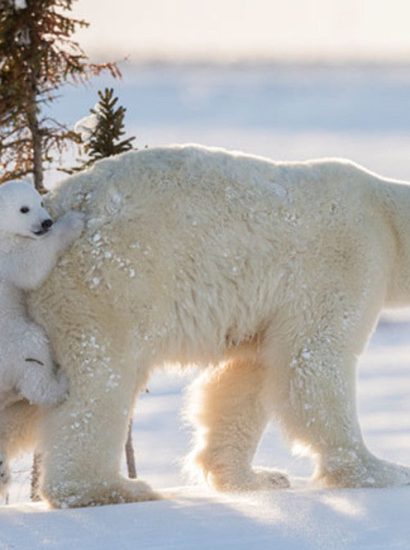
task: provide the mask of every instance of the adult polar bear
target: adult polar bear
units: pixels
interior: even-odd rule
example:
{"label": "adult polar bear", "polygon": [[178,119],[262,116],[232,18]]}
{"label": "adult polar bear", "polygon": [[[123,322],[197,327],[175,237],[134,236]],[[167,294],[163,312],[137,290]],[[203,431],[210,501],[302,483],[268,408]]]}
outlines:
{"label": "adult polar bear", "polygon": [[[57,216],[70,209],[81,209],[89,218],[87,231],[60,263],[44,286],[30,297],[32,316],[47,329],[59,362],[70,376],[70,398],[40,422],[43,453],[43,496],[56,507],[154,499],[156,495],[145,483],[120,478],[119,467],[129,416],[136,396],[154,366],[169,362],[207,366],[194,392],[193,415],[200,433],[194,459],[215,487],[228,490],[287,487],[287,478],[278,472],[251,469],[251,460],[265,425],[275,415],[289,440],[305,445],[317,460],[316,481],[325,486],[385,486],[410,484],[410,469],[376,459],[364,445],[357,419],[355,400],[355,364],[384,305],[399,305],[410,302],[410,188],[381,178],[350,163],[330,160],[298,163],[275,163],[256,157],[193,146],[177,146],[130,153],[99,163],[91,171],[70,178],[50,197],[48,205]],[[13,426],[15,448],[28,441],[37,412],[22,403],[15,408],[9,424]]]}

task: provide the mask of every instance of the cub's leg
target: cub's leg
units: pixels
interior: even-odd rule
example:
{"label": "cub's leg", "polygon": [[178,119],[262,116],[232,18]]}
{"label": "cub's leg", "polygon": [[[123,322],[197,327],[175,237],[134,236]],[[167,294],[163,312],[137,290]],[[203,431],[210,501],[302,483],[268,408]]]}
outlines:
{"label": "cub's leg", "polygon": [[5,495],[7,492],[11,478],[11,472],[9,462],[9,458],[7,454],[0,447],[0,496]]}
{"label": "cub's leg", "polygon": [[232,360],[206,373],[193,385],[191,392],[191,418],[198,428],[198,438],[197,445],[192,454],[193,463],[202,470],[207,479],[216,489],[236,491],[241,490],[276,489],[289,487],[288,478],[282,473],[272,470],[252,469],[251,463],[262,433],[271,415],[272,407],[271,397],[268,390],[269,384],[269,371],[259,362]]}
{"label": "cub's leg", "polygon": [[37,426],[40,413],[38,408],[22,400],[11,405],[2,410],[0,416],[0,494],[6,492],[10,477],[10,460],[24,451],[30,450],[34,447],[37,436]]}

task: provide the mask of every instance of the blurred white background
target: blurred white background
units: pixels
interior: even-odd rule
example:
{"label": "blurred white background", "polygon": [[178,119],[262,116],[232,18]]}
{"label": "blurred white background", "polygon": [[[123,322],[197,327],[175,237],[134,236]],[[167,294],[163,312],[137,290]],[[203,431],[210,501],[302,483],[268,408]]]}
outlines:
{"label": "blurred white background", "polygon": [[[94,80],[86,87],[68,87],[52,113],[72,125],[87,114],[97,99],[97,89],[112,85],[127,109],[126,125],[129,132],[137,136],[137,147],[183,142],[194,142],[242,150],[284,160],[329,156],[347,157],[393,178],[410,179],[409,140],[410,116],[410,3],[406,0],[212,0],[206,2],[195,0],[118,0],[114,3],[97,0],[80,0],[74,3],[74,14],[87,20],[91,26],[79,32],[77,38],[93,60],[118,61],[124,77],[122,82],[103,77]],[[48,182],[62,177],[54,174]]]}
{"label": "blurred white background", "polygon": [[279,59],[365,59],[369,60],[398,59],[408,60],[410,52],[410,34],[409,29],[410,7],[408,0],[156,0],[118,0],[114,2],[103,2],[99,0],[82,0],[76,4],[75,13],[91,22],[91,28],[78,34],[83,44],[93,54],[118,56],[129,55],[133,61],[139,58],[161,57],[169,59],[182,58],[232,59],[257,57]]}

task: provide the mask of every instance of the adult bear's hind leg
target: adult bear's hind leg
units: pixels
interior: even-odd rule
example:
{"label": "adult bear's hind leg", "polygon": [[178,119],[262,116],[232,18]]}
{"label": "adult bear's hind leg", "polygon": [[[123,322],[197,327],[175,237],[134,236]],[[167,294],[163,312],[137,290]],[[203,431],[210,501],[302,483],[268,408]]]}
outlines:
{"label": "adult bear's hind leg", "polygon": [[190,459],[203,473],[212,486],[219,490],[236,491],[285,488],[289,487],[288,477],[279,471],[252,468],[251,463],[261,436],[271,415],[272,405],[267,392],[269,384],[269,371],[258,362],[235,360],[227,362],[205,373],[193,385],[191,397],[191,417],[198,430],[198,441]]}
{"label": "adult bear's hind leg", "polygon": [[273,397],[277,416],[288,438],[308,449],[315,459],[317,464],[314,480],[318,485],[328,487],[383,487],[410,484],[410,469],[378,459],[368,451],[364,443],[358,421],[356,407],[356,369],[357,355],[361,352],[367,338],[366,322],[371,316],[367,316],[348,327],[333,316],[324,316],[315,323],[308,323],[295,329],[293,342],[289,339],[289,362],[278,375]]}

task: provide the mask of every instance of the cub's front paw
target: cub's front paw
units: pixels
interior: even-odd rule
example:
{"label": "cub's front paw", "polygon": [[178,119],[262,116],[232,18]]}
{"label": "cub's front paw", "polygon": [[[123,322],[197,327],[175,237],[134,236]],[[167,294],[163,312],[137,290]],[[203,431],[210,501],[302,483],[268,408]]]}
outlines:
{"label": "cub's front paw", "polygon": [[51,386],[45,401],[45,405],[54,406],[59,404],[66,400],[69,394],[69,381],[67,377],[64,372],[59,368],[55,374],[56,383]]}
{"label": "cub's front paw", "polygon": [[59,370],[54,374],[53,374],[43,386],[38,394],[27,397],[31,403],[45,407],[53,407],[58,405],[65,401],[69,394],[69,381],[63,370]]}

